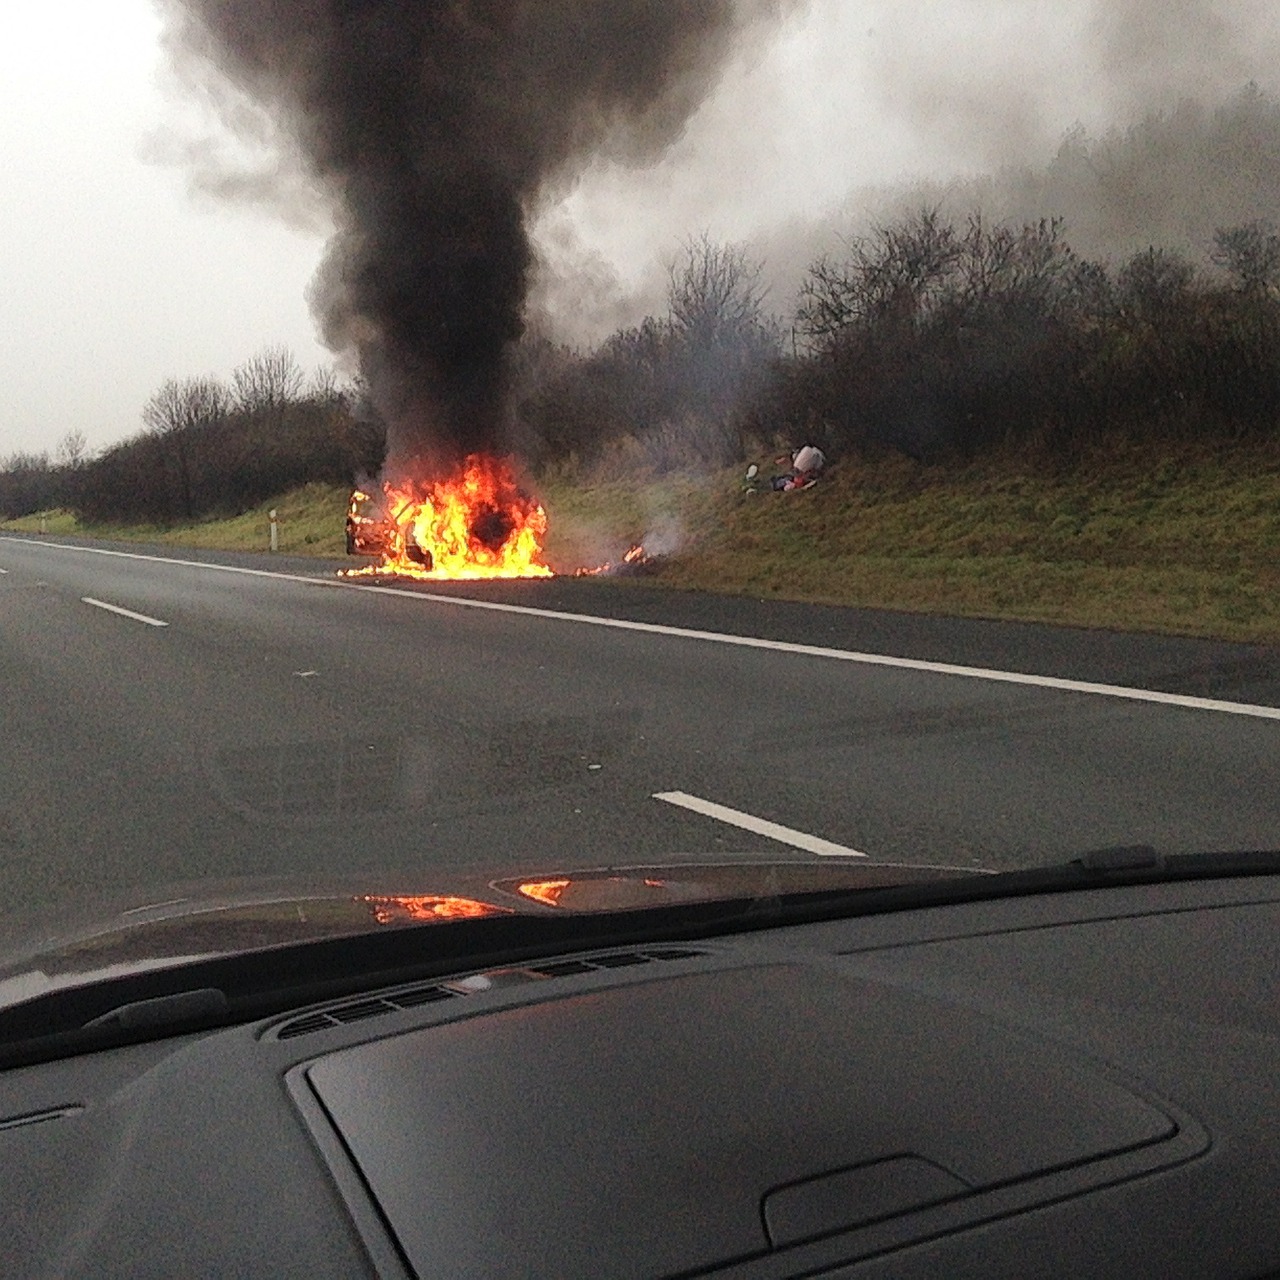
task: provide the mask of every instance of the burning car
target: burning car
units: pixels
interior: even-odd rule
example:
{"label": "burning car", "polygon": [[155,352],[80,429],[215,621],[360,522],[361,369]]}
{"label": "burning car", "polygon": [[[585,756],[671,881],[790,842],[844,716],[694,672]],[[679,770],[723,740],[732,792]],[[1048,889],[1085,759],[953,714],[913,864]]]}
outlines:
{"label": "burning car", "polygon": [[385,481],[380,499],[358,488],[351,496],[346,522],[347,554],[378,556],[377,563],[344,572],[344,576],[394,575],[441,580],[553,576],[544,561],[542,543],[548,526],[544,508],[520,488],[512,466],[507,460],[471,454],[453,474],[434,480]]}
{"label": "burning car", "polygon": [[[555,575],[542,556],[548,518],[543,507],[519,487],[510,462],[474,454],[452,475],[442,480],[383,482],[381,497],[357,488],[351,495],[346,518],[346,550],[349,555],[376,557],[374,564],[340,572],[342,577],[400,576],[434,580],[465,580],[507,578],[543,578]],[[573,570],[573,577],[632,576],[656,572],[662,559],[637,542],[616,559]]]}
{"label": "burning car", "polygon": [[382,556],[388,552],[390,545],[389,532],[390,522],[384,510],[374,497],[360,489],[352,491],[345,522],[346,554]]}
{"label": "burning car", "polygon": [[358,489],[352,492],[346,520],[346,551],[348,555],[373,556],[378,558],[380,572],[398,572],[395,568],[382,567],[401,557],[427,572],[434,568],[434,557],[430,547],[422,545],[414,538],[412,528],[407,529],[403,511],[392,513],[387,506],[372,495]]}

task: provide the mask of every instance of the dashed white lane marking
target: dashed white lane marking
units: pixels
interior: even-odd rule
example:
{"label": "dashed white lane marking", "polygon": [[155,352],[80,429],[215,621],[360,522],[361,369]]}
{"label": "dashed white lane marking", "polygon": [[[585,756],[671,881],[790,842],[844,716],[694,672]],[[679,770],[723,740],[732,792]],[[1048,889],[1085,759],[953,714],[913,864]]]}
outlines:
{"label": "dashed white lane marking", "polygon": [[153,627],[168,627],[168,622],[153,618],[130,610],[125,608],[88,597],[82,597],[82,602],[87,604]]}
{"label": "dashed white lane marking", "polygon": [[7,575],[9,572],[9,570],[0,567],[0,575]]}
{"label": "dashed white lane marking", "polygon": [[697,813],[791,846],[821,856],[866,858],[864,853],[720,804],[678,791],[655,793],[653,798]]}
{"label": "dashed white lane marking", "polygon": [[11,538],[15,541],[58,550],[111,556],[205,570],[276,579],[308,585],[398,596],[439,604],[522,615],[777,652],[998,683],[1013,684],[1269,720],[1280,721],[1280,707],[1234,702],[1063,678],[859,652],[553,610],[351,582],[98,548],[49,543],[34,539]]}

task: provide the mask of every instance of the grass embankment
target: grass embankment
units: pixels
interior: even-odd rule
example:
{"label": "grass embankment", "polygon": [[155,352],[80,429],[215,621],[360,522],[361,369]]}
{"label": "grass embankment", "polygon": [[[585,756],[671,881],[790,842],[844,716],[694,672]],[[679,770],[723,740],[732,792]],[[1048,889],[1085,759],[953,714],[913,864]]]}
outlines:
{"label": "grass embankment", "polygon": [[685,522],[685,549],[664,566],[660,580],[671,586],[819,602],[1271,642],[1280,642],[1280,447],[1185,447],[1160,452],[1112,448],[1069,468],[1023,457],[988,458],[960,467],[924,467],[901,457],[844,461],[810,492],[742,494],[739,470],[709,481],[548,491],[548,509],[572,529],[600,527],[639,537],[653,524],[661,529],[673,513]]}
{"label": "grass embankment", "polygon": [[265,551],[269,549],[269,511],[276,508],[279,519],[278,533],[280,553],[340,557],[345,554],[344,519],[351,490],[328,485],[311,484],[271,500],[238,516],[165,527],[142,525],[82,524],[71,512],[57,510],[23,517],[0,525],[0,530],[76,536],[218,550]]}
{"label": "grass embankment", "polygon": [[[1038,459],[989,457],[960,468],[926,467],[899,457],[843,461],[811,492],[743,494],[740,471],[636,482],[575,482],[556,476],[541,486],[552,524],[547,546],[552,563],[564,567],[605,560],[647,534],[678,548],[651,581],[680,588],[952,614],[1280,642],[1280,447],[1187,447],[1176,451],[1109,450],[1065,470]],[[310,485],[235,519],[172,529],[80,528],[64,513],[46,517],[46,531],[225,549],[264,549],[269,505],[279,508],[281,552],[342,556],[345,491]],[[36,529],[37,516],[2,527]]]}

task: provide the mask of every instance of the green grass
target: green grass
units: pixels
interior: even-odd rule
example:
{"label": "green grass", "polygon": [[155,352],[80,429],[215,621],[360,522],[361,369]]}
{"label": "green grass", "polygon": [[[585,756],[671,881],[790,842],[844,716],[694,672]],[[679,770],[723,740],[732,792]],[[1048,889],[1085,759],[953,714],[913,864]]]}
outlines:
{"label": "green grass", "polygon": [[51,510],[0,523],[0,530],[39,534],[72,535],[82,533],[82,528],[73,513],[63,510]]}
{"label": "green grass", "polygon": [[[957,469],[924,467],[899,457],[843,461],[815,489],[799,494],[742,493],[741,469],[709,475],[575,482],[560,472],[540,486],[550,519],[547,555],[558,570],[603,562],[656,530],[678,547],[654,576],[638,580],[686,589],[979,617],[1015,619],[1280,643],[1280,446],[1166,448],[1156,457],[1140,450],[1111,449],[1067,469],[1042,458],[990,457]],[[233,519],[169,529],[81,527],[67,513],[46,513],[47,532],[221,549],[265,550],[268,508],[279,508],[281,552],[342,557],[346,491],[313,484]],[[40,518],[29,517],[0,527],[34,531]]]}
{"label": "green grass", "polygon": [[279,548],[281,553],[339,558],[345,555],[345,513],[351,490],[333,486],[311,484],[269,501],[238,516],[167,527],[81,523],[68,511],[51,511],[0,524],[0,529],[36,533],[43,527],[46,533],[221,550],[267,551],[269,547],[269,510],[276,508],[279,520]]}
{"label": "green grass", "polygon": [[818,602],[1270,642],[1280,641],[1280,447],[1213,448],[1185,446],[1154,458],[1140,450],[1110,449],[1069,470],[1041,459],[989,457],[958,469],[930,468],[897,457],[843,462],[810,492],[743,494],[739,471],[666,485],[601,485],[570,495],[559,485],[546,493],[548,511],[575,526],[618,529],[626,538],[643,536],[647,520],[665,504],[680,513],[688,537],[683,549],[664,566],[657,580],[676,587]]}

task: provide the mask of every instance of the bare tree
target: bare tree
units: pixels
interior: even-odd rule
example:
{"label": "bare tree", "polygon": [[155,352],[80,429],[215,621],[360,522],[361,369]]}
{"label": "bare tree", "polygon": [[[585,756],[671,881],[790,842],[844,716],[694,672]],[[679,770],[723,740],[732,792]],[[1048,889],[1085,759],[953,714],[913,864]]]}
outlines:
{"label": "bare tree", "polygon": [[1270,293],[1280,287],[1280,238],[1273,224],[1264,220],[1256,220],[1228,228],[1219,228],[1214,235],[1215,246],[1210,260],[1230,273],[1244,293],[1259,295]]}
{"label": "bare tree", "polygon": [[726,342],[734,342],[747,333],[765,326],[763,307],[765,291],[760,282],[762,264],[749,259],[743,246],[715,243],[706,232],[686,242],[683,255],[669,267],[668,301],[671,325],[675,331],[699,348],[709,348]]}
{"label": "bare tree", "polygon": [[279,422],[287,405],[300,399],[306,376],[288,347],[279,344],[262,348],[232,372],[232,386],[236,407],[250,417],[260,417]]}
{"label": "bare tree", "polygon": [[898,223],[876,229],[870,236],[848,241],[848,257],[842,262],[825,256],[810,267],[802,289],[797,319],[800,330],[811,338],[829,338],[851,325],[878,326],[888,324],[894,327],[913,326],[928,313],[952,275],[965,249],[952,226],[942,219],[938,210],[926,208]]}
{"label": "bare tree", "polygon": [[145,424],[156,435],[170,435],[214,424],[222,420],[230,409],[230,398],[226,387],[215,378],[168,379],[143,406],[142,417]]}
{"label": "bare tree", "polygon": [[336,370],[330,365],[316,367],[307,384],[305,390],[305,398],[321,405],[330,406],[341,404],[344,398],[342,385]]}
{"label": "bare tree", "polygon": [[59,465],[71,470],[78,470],[84,462],[87,449],[87,440],[82,430],[75,429],[66,433],[58,443],[56,454]]}
{"label": "bare tree", "polygon": [[980,214],[973,214],[958,244],[959,252],[954,262],[955,278],[939,291],[945,305],[958,309],[961,317],[990,317],[990,312],[1044,316],[1069,299],[1077,277],[1078,259],[1062,237],[1062,219],[1044,219],[1018,227],[1001,224],[989,227]]}
{"label": "bare tree", "polygon": [[230,407],[229,395],[223,384],[212,378],[190,378],[183,380],[168,379],[143,407],[142,418],[147,427],[167,445],[166,451],[176,469],[181,511],[189,519],[195,514],[192,471],[193,435],[202,429],[214,427],[224,419]]}
{"label": "bare tree", "polygon": [[162,385],[148,400],[142,410],[142,420],[150,431],[158,435],[165,435],[181,429],[184,425],[182,384],[176,379],[167,379]]}

